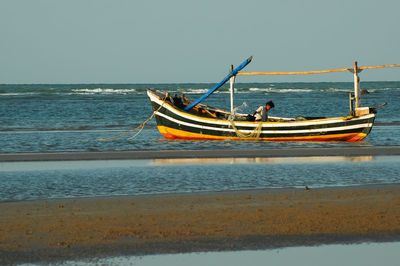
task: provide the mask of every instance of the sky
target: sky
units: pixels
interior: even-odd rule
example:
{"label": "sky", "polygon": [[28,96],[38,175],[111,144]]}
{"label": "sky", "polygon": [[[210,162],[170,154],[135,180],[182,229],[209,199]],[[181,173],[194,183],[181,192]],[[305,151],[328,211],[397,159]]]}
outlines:
{"label": "sky", "polygon": [[[318,70],[351,67],[354,61],[358,61],[359,66],[393,64],[400,64],[400,1],[396,0],[240,0],[144,0],[0,0],[0,84],[61,83],[168,83],[219,82],[228,72],[231,64],[236,66],[250,56],[254,57],[252,62],[244,71],[295,71]],[[340,73],[300,76],[286,76],[238,77],[237,82],[352,81],[352,74],[345,72]],[[366,70],[360,74],[361,80],[400,80],[400,67],[390,69]]]}

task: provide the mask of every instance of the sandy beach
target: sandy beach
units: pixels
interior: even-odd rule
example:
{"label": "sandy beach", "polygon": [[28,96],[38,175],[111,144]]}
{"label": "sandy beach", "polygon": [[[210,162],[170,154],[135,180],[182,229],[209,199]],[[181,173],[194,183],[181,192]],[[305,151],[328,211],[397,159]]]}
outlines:
{"label": "sandy beach", "polygon": [[315,189],[279,189],[187,194],[174,194],[125,197],[61,199],[12,202],[0,202],[0,264],[24,262],[56,261],[68,259],[101,257],[115,255],[134,255],[204,251],[256,249],[304,245],[313,245],[331,243],[352,243],[360,241],[391,241],[400,239],[400,184],[387,185],[342,187]]}

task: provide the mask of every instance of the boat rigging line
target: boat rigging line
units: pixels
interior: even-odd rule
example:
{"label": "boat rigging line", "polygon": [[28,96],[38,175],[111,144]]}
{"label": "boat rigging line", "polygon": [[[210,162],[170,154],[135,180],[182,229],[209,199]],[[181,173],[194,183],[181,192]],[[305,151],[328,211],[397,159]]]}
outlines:
{"label": "boat rigging line", "polygon": [[167,93],[165,97],[162,101],[162,103],[157,110],[153,111],[152,115],[140,125],[134,129],[126,132],[119,135],[107,138],[101,138],[96,140],[101,141],[105,141],[115,139],[132,133],[138,130],[139,130],[136,134],[128,138],[128,140],[130,140],[136,137],[140,134],[144,127],[155,115],[162,107],[164,104],[168,96],[168,94]]}

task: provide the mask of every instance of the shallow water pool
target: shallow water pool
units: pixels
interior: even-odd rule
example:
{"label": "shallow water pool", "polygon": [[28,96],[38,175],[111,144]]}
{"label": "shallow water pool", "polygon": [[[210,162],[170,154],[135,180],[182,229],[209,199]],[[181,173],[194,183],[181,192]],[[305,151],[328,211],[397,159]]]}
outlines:
{"label": "shallow water pool", "polygon": [[252,189],[277,188],[303,188],[307,186],[312,188],[321,187],[400,183],[400,156],[370,156],[350,157],[335,156],[331,157],[281,158],[261,158],[237,159],[233,158],[217,159],[194,159],[87,161],[45,162],[20,162],[0,163],[0,200],[19,200],[107,196],[156,194],[161,193],[187,193],[213,191],[226,191]]}
{"label": "shallow water pool", "polygon": [[245,251],[223,252],[194,253],[182,254],[152,255],[139,257],[137,256],[116,257],[101,259],[97,259],[78,261],[70,261],[63,263],[66,265],[87,265],[95,263],[99,265],[125,265],[148,266],[160,265],[167,266],[184,266],[188,265],[195,266],[201,266],[205,265],[212,266],[228,265],[232,266],[236,265],[240,266],[247,265],[257,266],[258,265],[273,265],[277,266],[292,265],[303,266],[322,265],[326,266],[349,265],[356,266],[397,265],[400,260],[400,242],[391,242],[387,243],[367,243],[348,245],[327,245],[308,247],[293,247],[267,250]]}

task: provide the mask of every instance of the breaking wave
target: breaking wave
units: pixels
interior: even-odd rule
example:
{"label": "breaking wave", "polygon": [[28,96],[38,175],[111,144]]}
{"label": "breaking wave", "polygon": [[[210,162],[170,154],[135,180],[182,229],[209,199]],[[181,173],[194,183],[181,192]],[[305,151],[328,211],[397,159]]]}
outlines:
{"label": "breaking wave", "polygon": [[307,88],[282,88],[271,87],[267,88],[249,88],[249,91],[254,92],[265,92],[284,93],[296,93],[298,92],[302,93],[307,92],[311,92],[314,90]]}
{"label": "breaking wave", "polygon": [[119,89],[101,88],[97,88],[93,89],[73,89],[71,93],[68,94],[78,94],[85,95],[90,94],[88,95],[95,94],[126,94],[135,93],[136,91],[136,89]]}

